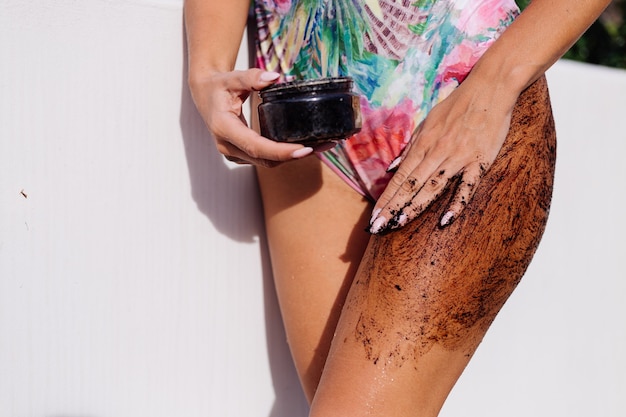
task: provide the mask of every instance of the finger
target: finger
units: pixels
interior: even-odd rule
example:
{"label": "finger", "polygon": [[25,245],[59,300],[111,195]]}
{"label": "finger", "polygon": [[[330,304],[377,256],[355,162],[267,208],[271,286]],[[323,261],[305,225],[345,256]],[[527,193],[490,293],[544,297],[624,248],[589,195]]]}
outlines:
{"label": "finger", "polygon": [[[378,199],[373,210],[372,223],[377,216],[401,188],[405,187],[407,192],[417,191],[418,183],[421,187],[422,182],[419,181],[419,177],[413,172],[414,168],[420,165],[424,158],[424,152],[416,150],[410,154],[406,148],[401,155],[391,163],[398,166],[392,168],[396,171],[382,194]],[[413,140],[406,146],[412,147]],[[389,167],[386,172],[391,172]]]}
{"label": "finger", "polygon": [[[226,101],[217,104],[218,108],[226,109],[238,115],[242,115],[242,106],[249,96],[252,91],[257,91],[267,87],[274,83],[280,78],[280,74],[276,72],[266,71],[256,68],[251,69],[232,71],[215,75],[212,81],[212,85],[226,95]],[[202,100],[200,101],[201,107],[203,106]],[[213,102],[214,107],[217,102]],[[221,99],[225,98],[222,94]]]}
{"label": "finger", "polygon": [[230,143],[224,142],[220,144],[219,143],[218,148],[227,160],[236,163],[240,165],[252,165],[265,167],[270,168],[277,166],[285,162],[283,161],[277,161],[259,158],[253,158],[246,154],[242,151]]}
{"label": "finger", "polygon": [[270,71],[266,71],[256,68],[251,68],[251,69],[240,71],[234,71],[233,73],[235,77],[230,78],[226,86],[232,90],[249,92],[252,91],[257,91],[267,87],[275,82],[280,78],[280,74],[278,72]]}
{"label": "finger", "polygon": [[420,133],[424,124],[420,124],[417,129],[413,133],[411,139],[407,144],[401,153],[401,155],[394,160],[387,169],[387,172],[394,172],[394,175],[382,194],[377,201],[373,212],[372,221],[380,213],[382,208],[388,204],[391,199],[409,178],[413,179],[408,183],[416,185],[419,181],[417,176],[411,175],[411,171],[416,167],[420,165],[424,159],[426,154],[426,149],[419,145],[413,146],[418,142]]}
{"label": "finger", "polygon": [[[212,121],[213,132],[218,142],[218,148],[225,156],[237,158],[248,163],[265,166],[274,166],[278,163],[304,157],[312,153],[314,149],[298,144],[289,144],[276,142],[263,137],[248,127],[241,112],[224,111]],[[272,84],[280,77],[280,73],[253,69],[232,72],[223,81],[226,88],[241,99],[252,90],[259,90]],[[237,100],[232,103],[239,110],[240,104]]]}
{"label": "finger", "polygon": [[404,212],[405,206],[411,205],[414,197],[422,188],[427,182],[432,173],[436,171],[440,163],[439,158],[432,157],[427,159],[424,158],[424,153],[416,149],[415,151],[408,155],[389,182],[383,193],[375,204],[370,222],[370,232],[376,234],[388,229],[388,224],[391,219]]}
{"label": "finger", "polygon": [[405,158],[409,151],[412,143],[410,140],[409,142],[398,157],[395,158],[389,165],[386,170],[386,172],[391,173],[396,172],[398,168]]}
{"label": "finger", "polygon": [[245,165],[249,165],[251,164],[247,161],[241,159],[234,156],[224,155],[225,159],[226,159],[231,162],[238,164]]}
{"label": "finger", "polygon": [[[403,184],[402,188],[392,197],[387,206],[381,211],[380,215],[387,219],[386,223],[379,222],[379,231],[374,227],[372,232],[376,233],[380,233],[397,229],[404,226],[423,212],[446,190],[451,181],[452,177],[448,175],[446,169],[442,168],[423,182],[419,188],[412,191],[404,192],[410,189],[411,185],[407,186]],[[411,184],[411,178],[406,182]]]}
{"label": "finger", "polygon": [[398,168],[403,161],[409,154],[413,144],[416,140],[421,131],[422,124],[421,123],[413,133],[409,141],[398,157],[394,159],[388,167],[386,171],[390,173],[396,172]]}
{"label": "finger", "polygon": [[304,146],[299,144],[289,144],[276,142],[263,137],[253,130],[244,125],[240,119],[232,113],[227,112],[222,114],[214,125],[213,131],[219,152],[225,155],[237,158],[252,164],[265,166],[273,165],[277,162],[283,162],[304,157],[312,153],[314,148]]}
{"label": "finger", "polygon": [[453,223],[459,216],[463,210],[471,200],[474,195],[478,185],[488,169],[486,164],[477,163],[465,169],[461,177],[461,180],[456,190],[453,198],[446,212],[442,217],[440,221],[440,226],[445,227]]}
{"label": "finger", "polygon": [[411,195],[418,191],[421,185],[419,181],[416,177],[410,177],[403,171],[398,171],[391,178],[384,191],[375,204],[369,224],[369,229],[370,233],[375,234],[381,233],[387,226],[388,221],[395,215],[395,209],[390,209],[392,199],[396,196],[396,193],[404,187],[404,193]]}

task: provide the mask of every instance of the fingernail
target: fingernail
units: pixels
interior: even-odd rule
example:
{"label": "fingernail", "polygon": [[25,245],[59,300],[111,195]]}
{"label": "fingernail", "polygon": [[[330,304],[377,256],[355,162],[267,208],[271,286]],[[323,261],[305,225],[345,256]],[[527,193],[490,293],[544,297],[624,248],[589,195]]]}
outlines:
{"label": "fingernail", "polygon": [[371,227],[372,224],[373,225],[374,222],[380,213],[381,213],[382,209],[380,208],[376,208],[378,209],[373,210],[371,218],[369,223]]}
{"label": "fingernail", "polygon": [[382,231],[385,225],[386,225],[386,221],[385,217],[378,217],[372,224],[370,228],[370,232],[373,234],[377,234]]}
{"label": "fingernail", "polygon": [[450,224],[454,218],[454,214],[456,214],[452,211],[449,211],[445,213],[440,222],[440,226],[443,227],[444,227]]}
{"label": "fingernail", "polygon": [[387,172],[392,172],[396,170],[400,164],[402,160],[402,157],[398,157],[394,159],[388,167],[386,171]]}
{"label": "fingernail", "polygon": [[273,81],[279,78],[280,76],[281,75],[277,72],[271,71],[266,71],[261,74],[260,79],[261,81],[265,81],[265,82],[269,81]]}
{"label": "fingernail", "polygon": [[295,159],[298,159],[308,155],[312,153],[313,152],[313,148],[309,147],[304,147],[292,152],[291,157]]}

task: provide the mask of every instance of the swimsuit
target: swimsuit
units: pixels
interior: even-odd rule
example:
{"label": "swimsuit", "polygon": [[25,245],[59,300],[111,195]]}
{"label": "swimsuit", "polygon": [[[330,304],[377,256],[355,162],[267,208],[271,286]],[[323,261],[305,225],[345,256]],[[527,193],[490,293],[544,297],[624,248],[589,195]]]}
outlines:
{"label": "swimsuit", "polygon": [[462,82],[478,59],[520,12],[514,0],[255,0],[257,67],[282,73],[283,80],[312,79],[334,76],[351,76],[354,80],[354,90],[360,96],[363,125],[360,132],[320,155],[321,159],[355,189],[373,202],[380,196],[391,177],[387,167],[399,156],[414,132],[433,106],[445,98]]}

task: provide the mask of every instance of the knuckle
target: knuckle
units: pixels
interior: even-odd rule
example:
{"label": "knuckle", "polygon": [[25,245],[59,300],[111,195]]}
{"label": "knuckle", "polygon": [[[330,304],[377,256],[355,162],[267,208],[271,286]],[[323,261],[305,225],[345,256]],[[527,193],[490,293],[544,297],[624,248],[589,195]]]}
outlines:
{"label": "knuckle", "polygon": [[390,185],[394,186],[397,188],[401,186],[404,182],[406,178],[406,175],[400,170],[399,170],[391,177],[390,181]]}
{"label": "knuckle", "polygon": [[401,183],[400,188],[402,190],[405,192],[410,193],[417,191],[418,187],[418,181],[415,177],[409,176]]}
{"label": "knuckle", "polygon": [[443,169],[439,173],[429,178],[425,185],[425,187],[432,191],[438,191],[446,187],[449,182],[449,178],[444,176],[445,172]]}
{"label": "knuckle", "polygon": [[490,167],[489,163],[480,162],[469,166],[463,171],[462,176],[463,181],[468,184],[473,184],[479,182],[486,174]]}
{"label": "knuckle", "polygon": [[437,189],[441,187],[441,183],[440,179],[436,177],[433,177],[429,179],[427,183],[428,187],[432,189]]}

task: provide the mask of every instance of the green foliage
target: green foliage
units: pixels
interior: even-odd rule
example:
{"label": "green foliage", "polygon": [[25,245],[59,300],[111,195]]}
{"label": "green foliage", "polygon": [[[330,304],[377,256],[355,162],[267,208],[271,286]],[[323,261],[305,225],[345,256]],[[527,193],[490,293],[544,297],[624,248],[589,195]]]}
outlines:
{"label": "green foliage", "polygon": [[[588,30],[565,55],[564,58],[573,60],[619,68],[626,68],[626,1],[622,0],[614,0],[602,17],[592,24]],[[517,0],[518,6],[523,9],[530,3],[530,0]]]}
{"label": "green foliage", "polygon": [[564,57],[569,59],[607,66],[622,68],[626,68],[626,26],[624,23],[624,18],[626,10],[626,3],[622,2],[613,2],[611,11],[613,15],[609,16],[605,15],[594,23],[589,29],[567,53]]}

